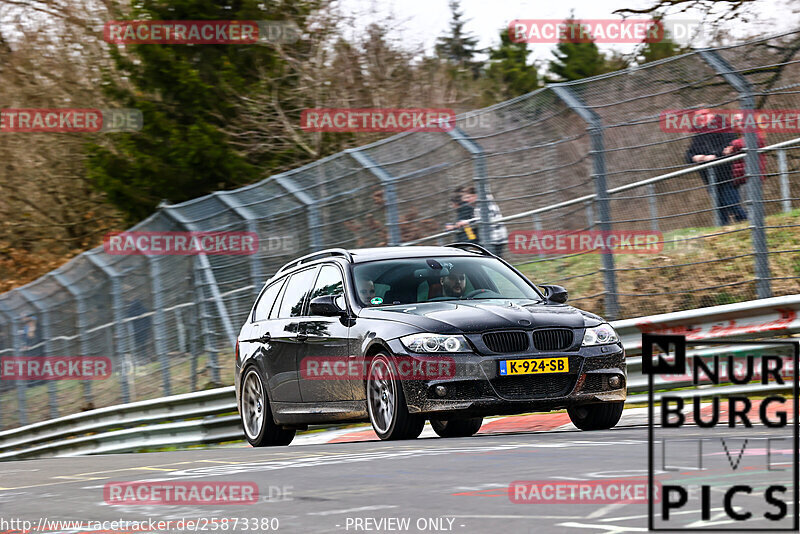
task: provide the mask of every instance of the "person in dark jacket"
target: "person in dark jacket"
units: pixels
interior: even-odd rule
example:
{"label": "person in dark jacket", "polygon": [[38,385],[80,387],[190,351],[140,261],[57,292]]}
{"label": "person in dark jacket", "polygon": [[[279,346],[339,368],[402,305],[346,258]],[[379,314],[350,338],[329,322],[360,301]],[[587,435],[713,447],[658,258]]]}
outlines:
{"label": "person in dark jacket", "polygon": [[456,239],[463,242],[478,242],[477,225],[477,221],[474,221],[475,217],[475,208],[463,199],[461,192],[458,189],[456,194],[450,198],[451,206],[456,213],[457,222],[445,226],[445,230],[457,230]]}
{"label": "person in dark jacket", "polygon": [[[707,109],[701,109],[694,112],[693,121],[695,134],[686,154],[687,163],[702,164],[716,159],[725,156],[725,149],[737,138],[736,134],[722,127],[722,119]],[[710,169],[703,169],[698,172],[706,185],[710,185],[711,172],[713,172],[715,186],[710,193],[716,195],[721,224],[728,224],[729,219],[733,222],[745,221],[747,217],[741,206],[741,201],[738,189],[734,185],[733,169],[731,163],[722,163]]]}

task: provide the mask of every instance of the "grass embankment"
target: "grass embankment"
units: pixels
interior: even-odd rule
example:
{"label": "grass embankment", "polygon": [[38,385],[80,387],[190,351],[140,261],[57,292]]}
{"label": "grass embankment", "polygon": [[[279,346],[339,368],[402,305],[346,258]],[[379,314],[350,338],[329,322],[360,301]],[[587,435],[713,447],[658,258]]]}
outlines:
{"label": "grass embankment", "polygon": [[[754,283],[754,260],[751,243],[751,232],[746,222],[722,227],[688,228],[664,233],[663,251],[646,254],[614,254],[620,319],[739,302],[756,298]],[[560,258],[511,255],[507,256],[521,271],[538,284],[554,283],[568,287],[571,302],[584,309],[604,315],[603,293],[605,289],[602,270],[602,254],[591,253]],[[775,296],[800,293],[800,254],[800,209],[787,213],[768,216],[765,221],[772,291]]]}

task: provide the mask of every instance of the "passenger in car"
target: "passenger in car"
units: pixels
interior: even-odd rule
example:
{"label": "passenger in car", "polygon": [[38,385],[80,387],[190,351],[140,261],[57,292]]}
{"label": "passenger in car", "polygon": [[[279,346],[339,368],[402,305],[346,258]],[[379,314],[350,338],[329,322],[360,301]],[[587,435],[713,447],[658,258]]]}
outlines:
{"label": "passenger in car", "polygon": [[358,291],[360,299],[364,304],[370,304],[372,299],[376,296],[376,294],[373,280],[367,279],[359,279],[358,282]]}

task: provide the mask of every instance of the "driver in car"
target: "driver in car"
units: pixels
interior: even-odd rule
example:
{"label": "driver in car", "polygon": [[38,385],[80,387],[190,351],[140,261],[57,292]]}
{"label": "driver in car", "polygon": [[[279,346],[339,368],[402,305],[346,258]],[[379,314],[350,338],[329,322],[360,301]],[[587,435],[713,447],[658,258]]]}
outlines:
{"label": "driver in car", "polygon": [[464,296],[466,285],[466,274],[458,268],[454,268],[445,276],[440,277],[440,282],[442,286],[443,295],[447,297],[453,297],[460,298]]}

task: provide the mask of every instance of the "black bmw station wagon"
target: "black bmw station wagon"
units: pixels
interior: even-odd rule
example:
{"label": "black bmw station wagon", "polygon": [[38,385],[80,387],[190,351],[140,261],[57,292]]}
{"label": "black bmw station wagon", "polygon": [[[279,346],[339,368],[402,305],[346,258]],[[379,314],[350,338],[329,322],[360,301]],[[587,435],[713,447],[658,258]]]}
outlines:
{"label": "black bmw station wagon", "polygon": [[444,247],[395,247],[347,250],[331,249],[307,255],[283,266],[265,285],[240,331],[236,346],[236,394],[245,435],[253,446],[285,445],[310,424],[370,421],[377,435],[384,440],[417,438],[427,419],[441,437],[471,436],[479,430],[484,416],[566,409],[573,423],[582,430],[609,429],[618,423],[626,396],[626,368],[624,350],[614,329],[599,317],[566,305],[567,293],[561,286],[537,286],[504,260],[473,244],[455,244]]}

